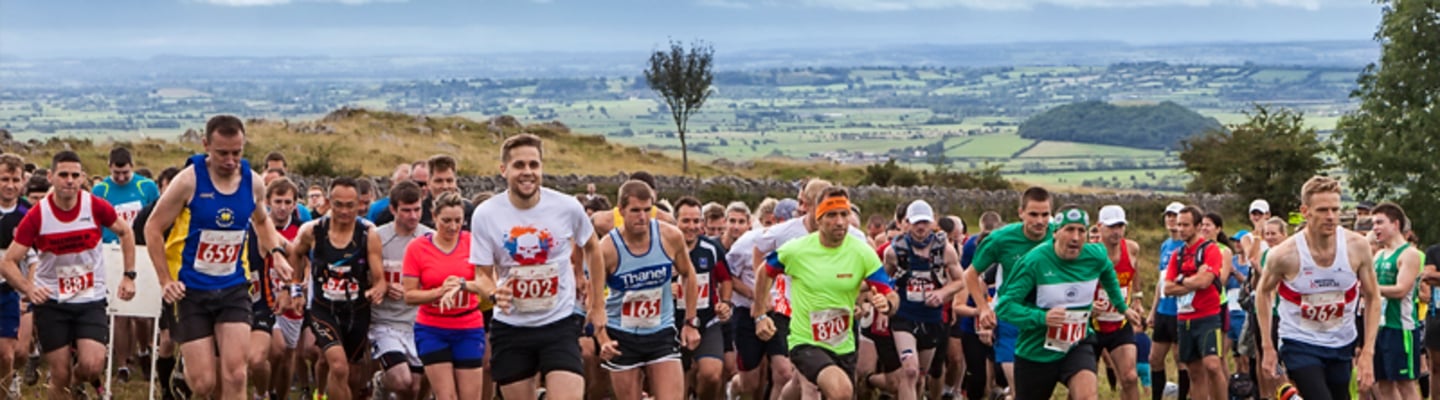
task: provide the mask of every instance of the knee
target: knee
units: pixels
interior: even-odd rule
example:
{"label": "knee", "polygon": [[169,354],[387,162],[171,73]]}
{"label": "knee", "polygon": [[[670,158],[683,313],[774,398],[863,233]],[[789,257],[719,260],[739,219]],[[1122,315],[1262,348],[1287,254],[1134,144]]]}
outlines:
{"label": "knee", "polygon": [[917,366],[912,364],[902,367],[898,374],[895,374],[898,380],[903,384],[912,384],[920,378],[921,372]]}
{"label": "knee", "polygon": [[772,379],[776,382],[787,382],[792,379],[794,375],[794,371],[793,367],[787,367],[783,368],[772,368],[771,373]]}
{"label": "knee", "polygon": [[853,397],[853,389],[846,387],[834,387],[832,388],[822,388],[821,393],[822,391],[823,398],[827,399],[842,400],[851,400]]}
{"label": "knee", "polygon": [[216,385],[216,381],[213,373],[198,373],[194,374],[187,374],[185,382],[191,391],[197,396],[206,396],[215,391]]}
{"label": "knee", "polygon": [[412,380],[408,371],[401,371],[405,373],[385,373],[384,384],[391,391],[405,392],[409,391],[412,385]]}
{"label": "knee", "polygon": [[703,365],[697,371],[696,379],[701,383],[715,385],[719,383],[722,377],[723,365]]}
{"label": "knee", "polygon": [[1134,369],[1130,369],[1125,371],[1122,371],[1118,378],[1120,382],[1123,386],[1135,386],[1139,384],[1139,379],[1138,372]]}
{"label": "knee", "polygon": [[1223,374],[1222,363],[1219,357],[1205,357],[1203,364],[1204,368],[1211,374],[1217,376]]}
{"label": "knee", "polygon": [[332,377],[338,377],[343,378],[348,376],[350,367],[348,363],[342,362],[328,362],[329,374]]}

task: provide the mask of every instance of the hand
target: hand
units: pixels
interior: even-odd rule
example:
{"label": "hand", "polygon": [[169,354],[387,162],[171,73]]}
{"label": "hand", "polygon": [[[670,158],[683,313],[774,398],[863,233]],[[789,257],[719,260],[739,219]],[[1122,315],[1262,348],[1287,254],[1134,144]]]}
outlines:
{"label": "hand", "polygon": [[1126,313],[1127,319],[1133,324],[1139,324],[1140,320],[1141,320],[1140,313],[1137,309],[1133,308],[1129,308]]}
{"label": "hand", "polygon": [[165,301],[174,304],[185,297],[186,288],[183,282],[177,280],[173,280],[163,285],[163,296]]}
{"label": "hand", "polygon": [[465,283],[464,279],[458,276],[450,276],[445,279],[442,283],[440,287],[444,289],[448,292],[452,289],[459,288],[463,287]]}
{"label": "hand", "polygon": [[1153,327],[1155,323],[1155,312],[1151,311],[1148,315],[1147,319],[1146,320],[1146,326],[1148,326]]}
{"label": "hand", "polygon": [[37,284],[32,284],[32,289],[26,294],[32,304],[44,304],[50,300],[51,294],[49,290],[42,286]]}
{"label": "hand", "polygon": [[721,321],[729,321],[732,315],[732,309],[729,303],[725,302],[718,302],[715,306],[715,310],[717,318]]}
{"label": "hand", "polygon": [[1061,327],[1065,325],[1067,321],[1066,314],[1066,309],[1062,307],[1056,307],[1049,310],[1046,314],[1046,324],[1050,327]]}
{"label": "hand", "polygon": [[931,291],[926,294],[925,299],[925,304],[930,307],[940,307],[944,303],[944,299],[946,296],[946,294],[939,291]]}
{"label": "hand", "polygon": [[977,329],[985,329],[987,330],[996,328],[996,317],[993,310],[987,307],[979,311],[976,321]]}
{"label": "hand", "polygon": [[608,361],[622,354],[618,348],[618,344],[616,341],[605,338],[601,341],[600,352],[600,356],[602,360]]}
{"label": "hand", "polygon": [[441,297],[440,306],[442,312],[457,307],[462,300],[465,293],[462,293],[460,287],[455,287],[445,290]]}
{"label": "hand", "polygon": [[136,294],[134,281],[131,279],[122,279],[118,291],[118,298],[123,301],[128,301],[134,298],[135,293]]}
{"label": "hand", "polygon": [[681,337],[682,345],[689,350],[694,350],[700,344],[701,336],[698,330],[687,323],[682,329]]}
{"label": "hand", "polygon": [[875,291],[872,291],[870,297],[870,301],[874,306],[876,311],[881,314],[889,314],[891,307],[890,303],[886,295],[883,295]]}
{"label": "hand", "polygon": [[288,261],[285,257],[281,257],[273,253],[271,255],[273,260],[271,265],[275,273],[278,274],[280,279],[284,281],[290,281],[292,276],[293,270]]}
{"label": "hand", "polygon": [[993,346],[994,334],[994,330],[978,330],[977,335],[981,342],[987,345]]}
{"label": "hand", "polygon": [[379,304],[383,301],[386,291],[384,288],[377,286],[372,286],[371,288],[365,291],[365,297],[373,304]]}
{"label": "hand", "polygon": [[387,285],[387,294],[391,299],[396,300],[403,300],[405,291],[401,285],[392,283]]}
{"label": "hand", "polygon": [[1368,351],[1362,351],[1355,361],[1357,371],[1359,374],[1357,382],[1357,388],[1359,393],[1368,393],[1371,389],[1375,382],[1374,371],[1372,366],[1374,357],[1373,350]]}
{"label": "hand", "polygon": [[765,318],[762,320],[756,320],[756,336],[763,341],[768,341],[773,337],[776,332],[773,318]]}
{"label": "hand", "polygon": [[873,332],[882,334],[890,332],[888,325],[889,317],[887,314],[877,313],[872,321],[871,330]]}
{"label": "hand", "polygon": [[292,299],[289,294],[288,290],[281,290],[282,293],[276,294],[276,303],[275,305],[277,314],[281,313],[289,309]]}
{"label": "hand", "polygon": [[1262,367],[1264,372],[1275,378],[1283,378],[1278,371],[1278,362],[1275,350],[1267,347],[1262,352]]}
{"label": "hand", "polygon": [[498,287],[494,295],[495,297],[494,304],[495,308],[506,314],[510,314],[513,309],[511,302],[513,295],[513,288],[509,285],[505,283],[501,283]]}

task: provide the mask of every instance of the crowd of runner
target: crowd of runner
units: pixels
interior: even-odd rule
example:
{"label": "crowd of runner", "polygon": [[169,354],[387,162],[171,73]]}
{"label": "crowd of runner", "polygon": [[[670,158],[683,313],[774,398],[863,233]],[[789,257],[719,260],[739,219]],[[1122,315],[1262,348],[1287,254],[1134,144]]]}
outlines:
{"label": "crowd of runner", "polygon": [[[233,116],[216,116],[205,127],[204,152],[151,176],[124,147],[110,151],[108,177],[92,180],[74,151],[31,162],[11,153],[0,155],[0,374],[4,398],[19,398],[22,386],[36,385],[51,400],[102,396],[108,344],[113,344],[120,379],[156,376],[163,399],[202,398],[231,399],[662,399],[1051,399],[1063,385],[1070,398],[1163,399],[1420,399],[1438,383],[1425,348],[1440,349],[1440,328],[1425,330],[1440,245],[1421,252],[1401,206],[1363,203],[1357,224],[1342,227],[1341,186],[1332,177],[1314,177],[1299,188],[1299,222],[1275,217],[1265,199],[1250,202],[1247,220],[1227,231],[1222,214],[1179,203],[1140,218],[1162,220],[1169,237],[1155,250],[1126,237],[1131,215],[1119,204],[1093,210],[1055,202],[1045,189],[1031,186],[1014,200],[1019,221],[1005,224],[998,209],[981,214],[976,228],[920,199],[906,199],[893,211],[865,219],[845,188],[817,178],[804,182],[793,197],[750,205],[733,199],[661,198],[653,176],[633,173],[611,200],[590,185],[578,196],[544,187],[544,140],[528,134],[509,137],[500,148],[504,191],[462,196],[455,158],[443,155],[397,166],[385,191],[368,178],[339,177],[304,188],[288,178],[284,154],[271,153],[262,169],[247,162],[244,124]],[[154,268],[163,297],[158,347],[150,349],[152,319],[108,317],[109,281],[117,279],[120,302],[135,298],[137,268]],[[105,246],[119,246],[122,276],[107,276]],[[144,246],[153,265],[136,265],[136,245]],[[1159,263],[1144,266],[1140,257],[1157,252]]]}

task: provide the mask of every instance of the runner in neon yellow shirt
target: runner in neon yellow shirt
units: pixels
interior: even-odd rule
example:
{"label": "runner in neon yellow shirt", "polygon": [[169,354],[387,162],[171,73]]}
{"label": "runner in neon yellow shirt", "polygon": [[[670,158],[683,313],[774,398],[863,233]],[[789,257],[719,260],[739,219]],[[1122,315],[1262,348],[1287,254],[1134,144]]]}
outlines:
{"label": "runner in neon yellow shirt", "polygon": [[[842,188],[835,187],[825,191],[815,212],[820,228],[817,232],[785,244],[766,257],[766,273],[758,275],[756,287],[768,287],[772,278],[781,274],[789,276],[791,284],[789,293],[792,311],[787,340],[791,359],[797,369],[805,378],[804,389],[809,395],[819,394],[826,398],[849,398],[853,391],[852,383],[856,357],[855,339],[852,332],[853,312],[863,284],[871,288],[869,299],[878,312],[889,313],[894,311],[899,300],[877,254],[864,242],[848,235],[850,209],[847,192]],[[769,340],[775,332],[775,323],[766,316],[769,292],[759,290],[751,312],[756,321],[756,335],[763,340]]]}

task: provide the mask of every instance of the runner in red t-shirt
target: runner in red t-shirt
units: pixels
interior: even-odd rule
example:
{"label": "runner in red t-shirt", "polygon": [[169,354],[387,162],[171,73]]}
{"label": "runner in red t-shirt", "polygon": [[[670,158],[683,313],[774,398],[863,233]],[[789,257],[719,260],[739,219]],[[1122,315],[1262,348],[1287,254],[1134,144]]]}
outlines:
{"label": "runner in red t-shirt", "polygon": [[1198,227],[1203,214],[1199,207],[1189,206],[1181,210],[1176,224],[1185,243],[1184,247],[1175,253],[1168,262],[1164,290],[1166,295],[1177,297],[1177,318],[1179,322],[1179,361],[1187,364],[1190,371],[1191,387],[1196,389],[1190,394],[1195,398],[1204,399],[1208,398],[1223,399],[1228,385],[1218,351],[1222,335],[1222,307],[1217,283],[1220,275],[1223,258],[1218,247],[1200,235]]}

